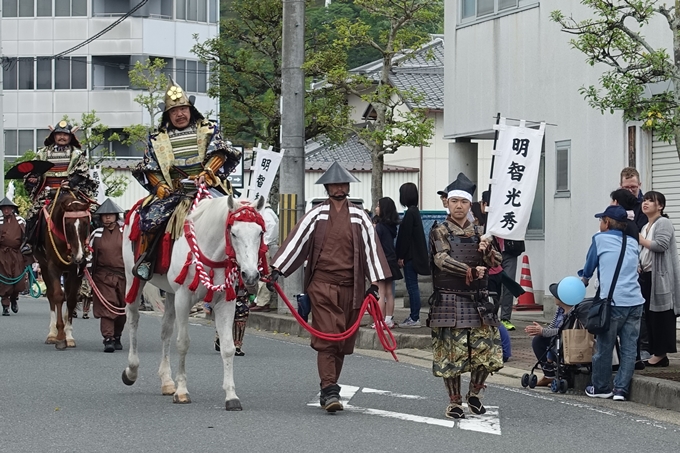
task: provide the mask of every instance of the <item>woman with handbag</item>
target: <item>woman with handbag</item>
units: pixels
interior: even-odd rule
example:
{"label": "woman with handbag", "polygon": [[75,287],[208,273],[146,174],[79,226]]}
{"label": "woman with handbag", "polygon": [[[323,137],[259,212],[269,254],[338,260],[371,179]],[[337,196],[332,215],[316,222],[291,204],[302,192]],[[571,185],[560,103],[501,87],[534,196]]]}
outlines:
{"label": "woman with handbag", "polygon": [[639,281],[645,301],[644,307],[649,339],[649,351],[653,356],[645,362],[645,366],[658,367],[669,367],[668,353],[676,353],[676,315],[680,314],[680,273],[674,227],[667,215],[663,212],[666,205],[666,198],[661,192],[649,191],[644,195],[642,210],[647,216],[649,221],[642,229],[639,236],[640,250],[640,270]]}

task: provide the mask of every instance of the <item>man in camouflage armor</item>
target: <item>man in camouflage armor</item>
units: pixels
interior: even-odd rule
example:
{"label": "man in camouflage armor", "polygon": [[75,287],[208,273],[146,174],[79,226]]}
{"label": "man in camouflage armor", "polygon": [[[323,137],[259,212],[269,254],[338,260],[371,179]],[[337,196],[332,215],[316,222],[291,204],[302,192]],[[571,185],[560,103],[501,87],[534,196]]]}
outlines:
{"label": "man in camouflage armor", "polygon": [[48,161],[55,164],[50,170],[41,175],[30,173],[24,177],[24,185],[34,202],[26,214],[27,230],[25,242],[22,246],[21,251],[24,255],[32,255],[40,211],[47,201],[52,199],[59,188],[73,190],[77,196],[90,200],[96,199],[98,184],[90,175],[88,161],[75,134],[78,128],[72,126],[65,120],[61,120],[56,127],[49,126],[51,132],[44,142],[45,146],[37,151],[36,160]]}
{"label": "man in camouflage armor", "polygon": [[462,407],[461,384],[461,373],[471,372],[469,391],[466,396],[469,409],[474,415],[487,412],[481,401],[485,381],[489,374],[503,368],[502,352],[497,317],[487,289],[487,270],[501,263],[501,255],[490,243],[480,239],[480,230],[467,219],[476,186],[461,172],[455,182],[449,186],[448,199],[449,215],[445,221],[433,227],[430,233],[431,263],[434,290],[428,322],[432,330],[433,352],[433,372],[435,376],[442,377],[448,392],[450,401],[445,413],[446,417],[456,419],[466,418]]}
{"label": "man in camouflage armor", "polygon": [[134,272],[140,279],[149,280],[153,272],[154,238],[160,237],[165,230],[174,240],[181,235],[183,222],[196,192],[196,182],[204,183],[217,193],[232,194],[232,188],[227,178],[240,161],[241,153],[222,138],[218,126],[201,115],[179,85],[171,80],[165,95],[164,112],[157,132],[150,134],[148,146],[143,160],[133,173],[134,177],[153,195],[143,203],[140,209],[142,240],[138,251],[141,255],[135,266]]}

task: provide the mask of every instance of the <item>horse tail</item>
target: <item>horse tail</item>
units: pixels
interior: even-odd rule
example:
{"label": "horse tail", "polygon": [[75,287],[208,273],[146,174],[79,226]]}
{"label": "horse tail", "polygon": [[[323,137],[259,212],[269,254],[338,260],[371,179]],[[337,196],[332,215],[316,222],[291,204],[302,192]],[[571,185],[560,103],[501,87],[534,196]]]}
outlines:
{"label": "horse tail", "polygon": [[142,295],[145,301],[153,307],[154,311],[162,312],[164,308],[164,299],[159,288],[153,285],[147,283],[144,287],[142,291]]}

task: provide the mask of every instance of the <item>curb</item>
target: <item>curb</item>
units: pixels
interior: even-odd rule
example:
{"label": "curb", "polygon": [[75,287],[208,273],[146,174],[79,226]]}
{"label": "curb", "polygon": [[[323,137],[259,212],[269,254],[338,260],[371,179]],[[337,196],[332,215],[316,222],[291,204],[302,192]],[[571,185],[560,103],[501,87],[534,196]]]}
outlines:
{"label": "curb", "polygon": [[[659,408],[680,412],[680,382],[651,377],[634,375],[632,380],[628,400],[637,403]],[[300,326],[294,318],[289,315],[282,315],[275,313],[265,313],[251,312],[248,319],[248,327],[260,330],[283,333],[309,339],[310,334]],[[432,356],[430,350],[432,338],[428,335],[418,335],[392,331],[398,346],[396,352],[400,355],[425,360],[431,360]],[[360,328],[357,335],[356,348],[361,349],[384,350],[373,329]],[[497,374],[518,379],[518,386],[522,375],[528,371],[511,367],[503,367]],[[589,376],[584,374],[576,376],[575,389],[584,390],[589,381]]]}

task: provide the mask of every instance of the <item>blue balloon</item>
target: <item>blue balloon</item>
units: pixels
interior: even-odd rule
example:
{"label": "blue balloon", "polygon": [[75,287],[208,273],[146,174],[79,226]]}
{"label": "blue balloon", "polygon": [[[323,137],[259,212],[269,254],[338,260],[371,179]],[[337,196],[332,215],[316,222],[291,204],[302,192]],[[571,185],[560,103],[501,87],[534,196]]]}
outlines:
{"label": "blue balloon", "polygon": [[558,284],[557,293],[561,301],[566,304],[572,306],[578,304],[584,299],[586,292],[586,287],[580,278],[574,276],[570,276],[562,279]]}

